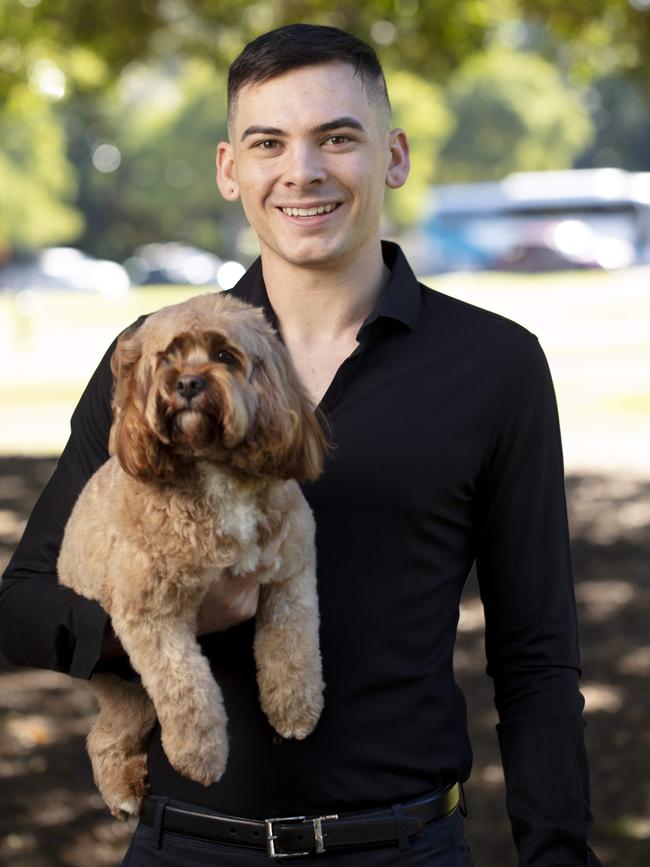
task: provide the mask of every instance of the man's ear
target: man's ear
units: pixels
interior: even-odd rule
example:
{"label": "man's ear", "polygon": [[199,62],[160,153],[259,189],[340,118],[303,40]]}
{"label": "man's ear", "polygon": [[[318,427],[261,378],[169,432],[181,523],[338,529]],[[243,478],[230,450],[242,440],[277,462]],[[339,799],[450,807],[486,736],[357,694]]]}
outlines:
{"label": "man's ear", "polygon": [[388,139],[390,154],[390,160],[387,171],[386,178],[386,186],[392,189],[397,189],[404,185],[408,177],[410,170],[410,147],[405,131],[399,128],[390,131],[388,135]]}
{"label": "man's ear", "polygon": [[228,201],[235,201],[239,199],[239,187],[237,181],[232,149],[232,145],[229,142],[223,141],[218,143],[216,161],[217,173],[216,178],[219,189],[224,199]]}

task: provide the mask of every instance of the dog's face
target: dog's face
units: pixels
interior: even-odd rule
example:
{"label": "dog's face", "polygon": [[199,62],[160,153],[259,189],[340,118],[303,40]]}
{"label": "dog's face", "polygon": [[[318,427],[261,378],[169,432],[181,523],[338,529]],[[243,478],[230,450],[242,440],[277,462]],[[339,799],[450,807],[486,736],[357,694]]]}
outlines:
{"label": "dog's face", "polygon": [[228,465],[241,473],[304,480],[317,478],[322,468],[325,439],[283,345],[279,341],[260,310],[224,295],[206,295],[163,309],[120,337],[111,363],[115,378],[114,417],[109,446],[127,472],[140,479],[167,481],[196,458]]}

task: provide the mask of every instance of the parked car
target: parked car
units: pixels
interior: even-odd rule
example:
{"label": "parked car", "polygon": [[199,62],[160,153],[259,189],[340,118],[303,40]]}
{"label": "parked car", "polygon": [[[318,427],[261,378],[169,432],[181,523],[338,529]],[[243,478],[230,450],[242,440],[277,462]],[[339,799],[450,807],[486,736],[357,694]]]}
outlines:
{"label": "parked car", "polygon": [[498,182],[446,185],[432,189],[420,225],[403,239],[403,245],[417,272],[423,274],[462,270],[509,270],[540,271],[579,268],[617,269],[650,262],[650,173],[630,173],[616,169],[596,169],[512,174]]}
{"label": "parked car", "polygon": [[129,291],[130,281],[128,274],[121,265],[113,261],[97,259],[75,248],[67,247],[50,247],[34,252],[18,255],[0,270],[0,289],[16,293],[26,290],[66,290],[96,292],[110,298],[121,297]]}
{"label": "parked car", "polygon": [[158,284],[191,285],[213,285],[217,288],[229,289],[245,271],[244,266],[237,262],[225,262],[215,255],[195,247],[177,242],[149,243],[138,248],[132,257],[126,260],[124,264],[134,284],[143,286]]}

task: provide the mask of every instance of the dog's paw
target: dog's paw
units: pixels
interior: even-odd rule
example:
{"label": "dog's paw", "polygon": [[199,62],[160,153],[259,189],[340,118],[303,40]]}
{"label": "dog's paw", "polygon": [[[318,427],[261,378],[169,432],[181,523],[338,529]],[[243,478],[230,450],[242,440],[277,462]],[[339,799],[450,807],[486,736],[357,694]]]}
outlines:
{"label": "dog's paw", "polygon": [[319,678],[303,689],[293,689],[283,688],[277,689],[266,695],[261,697],[263,709],[271,725],[284,738],[304,739],[313,731],[316,726],[323,708],[323,693],[324,685]]}
{"label": "dog's paw", "polygon": [[137,798],[133,797],[119,803],[116,807],[111,808],[111,814],[115,817],[123,821],[132,816],[138,816],[140,811],[140,804]]}
{"label": "dog's paw", "polygon": [[206,786],[218,781],[225,771],[228,757],[228,745],[225,729],[220,732],[220,727],[202,735],[187,731],[182,739],[178,736],[165,737],[163,732],[163,747],[170,762],[176,771],[187,778]]}
{"label": "dog's paw", "polygon": [[102,796],[112,815],[121,820],[139,815],[143,797],[148,793],[146,755],[136,755],[125,761],[118,774],[114,774],[110,782],[106,780],[99,786]]}

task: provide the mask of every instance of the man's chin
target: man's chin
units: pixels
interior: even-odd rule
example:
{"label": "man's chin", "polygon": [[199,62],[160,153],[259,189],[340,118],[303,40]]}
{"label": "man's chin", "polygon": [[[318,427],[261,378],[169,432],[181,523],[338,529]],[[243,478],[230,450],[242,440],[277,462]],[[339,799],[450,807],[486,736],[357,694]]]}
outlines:
{"label": "man's chin", "polygon": [[284,243],[273,253],[282,260],[295,266],[315,269],[333,266],[343,262],[349,253],[348,245],[342,241],[330,242],[325,243],[316,238],[312,239],[302,239],[294,244]]}

